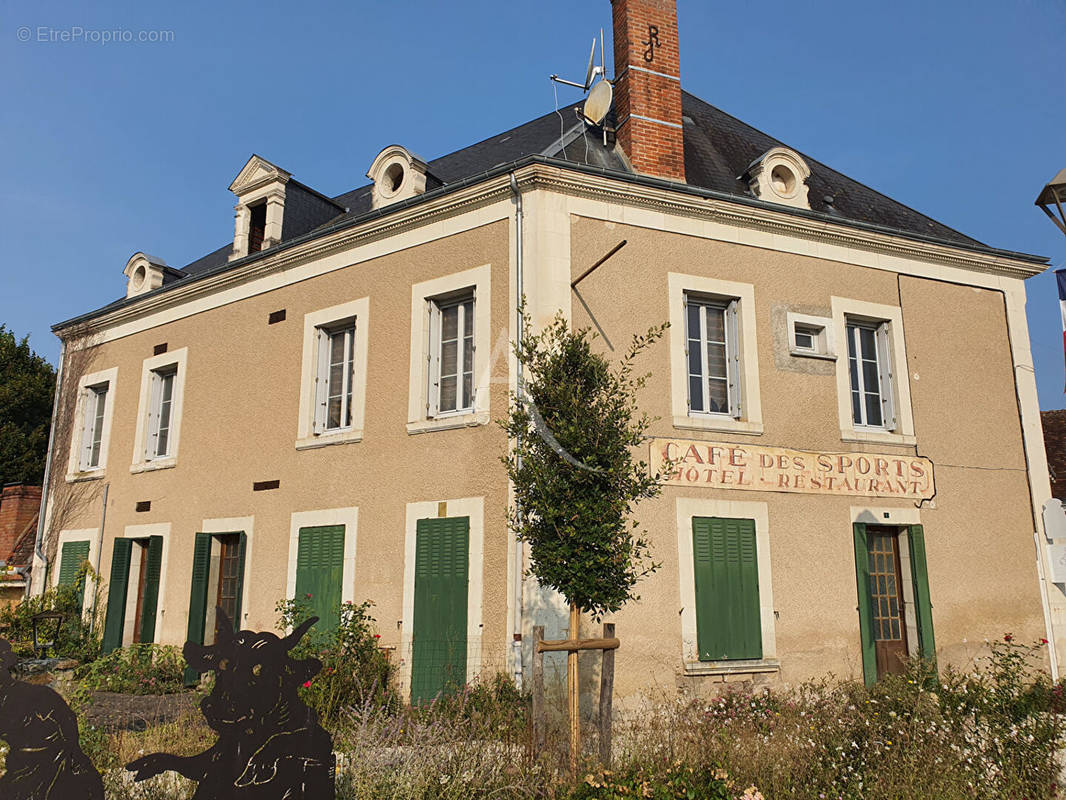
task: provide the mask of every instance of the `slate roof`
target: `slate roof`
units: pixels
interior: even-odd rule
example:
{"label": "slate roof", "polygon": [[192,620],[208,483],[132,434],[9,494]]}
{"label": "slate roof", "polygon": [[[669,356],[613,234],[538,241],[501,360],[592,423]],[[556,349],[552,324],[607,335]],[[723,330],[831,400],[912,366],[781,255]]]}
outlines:
{"label": "slate roof", "polygon": [[[612,143],[605,146],[600,131],[587,131],[576,115],[580,103],[576,103],[429,162],[427,190],[476,177],[529,156],[553,158],[604,173],[635,178],[626,158]],[[788,146],[691,94],[682,91],[686,180],[689,186],[750,202],[753,198],[742,175],[750,164],[774,146]],[[888,197],[802,153],[813,173],[807,181],[811,210],[845,224],[849,222],[871,225],[908,235],[981,250],[994,249]],[[167,275],[162,290],[225,267],[233,244],[228,242],[216,250]],[[371,188],[368,184],[331,198],[338,206],[349,209],[320,224],[314,230],[331,228],[371,212]],[[126,297],[95,311],[53,327],[57,329],[126,304]],[[1023,254],[1012,254],[1042,264],[1047,260]],[[776,206],[785,213],[809,213],[782,206]],[[292,238],[286,230],[282,243]]]}

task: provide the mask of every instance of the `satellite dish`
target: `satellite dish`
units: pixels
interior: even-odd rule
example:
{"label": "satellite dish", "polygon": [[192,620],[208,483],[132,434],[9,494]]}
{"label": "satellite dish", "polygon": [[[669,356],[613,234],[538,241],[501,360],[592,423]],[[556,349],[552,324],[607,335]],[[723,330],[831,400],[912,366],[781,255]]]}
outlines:
{"label": "satellite dish", "polygon": [[611,84],[606,80],[600,80],[592,89],[582,108],[582,115],[587,123],[591,125],[598,125],[603,121],[610,109],[613,96],[613,90]]}
{"label": "satellite dish", "polygon": [[593,78],[596,73],[596,70],[594,65],[596,46],[596,39],[594,36],[593,40],[588,63],[584,87],[586,90],[591,86]]}

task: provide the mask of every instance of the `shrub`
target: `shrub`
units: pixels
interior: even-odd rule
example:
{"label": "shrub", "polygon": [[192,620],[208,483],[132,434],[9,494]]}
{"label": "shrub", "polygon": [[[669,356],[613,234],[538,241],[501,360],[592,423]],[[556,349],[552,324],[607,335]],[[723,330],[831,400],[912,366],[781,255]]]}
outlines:
{"label": "shrub", "polygon": [[409,713],[414,719],[446,721],[460,728],[471,731],[478,731],[478,735],[508,743],[525,743],[530,731],[531,692],[521,692],[508,674],[497,673],[489,677],[476,679],[470,683],[443,692],[431,703],[411,708]]}
{"label": "shrub", "polygon": [[658,769],[649,768],[635,769],[631,768],[620,772],[605,770],[586,775],[584,779],[568,796],[569,800],[627,800],[631,798],[650,798],[654,800],[673,800],[677,798],[699,798],[703,800],[732,800],[738,796],[747,800],[762,800],[762,796],[754,786],[744,790],[742,795],[734,791],[724,771],[703,766],[698,768],[676,761],[672,764]]}
{"label": "shrub", "polygon": [[[316,658],[323,663],[321,671],[300,689],[302,700],[317,711],[323,722],[334,723],[345,707],[371,705],[394,709],[398,702],[392,683],[393,668],[385,654],[379,647],[380,636],[374,630],[374,620],[369,614],[372,603],[367,601],[358,605],[346,602],[339,608],[339,623],[334,630],[323,629],[317,624],[309,630],[290,654],[293,659]],[[276,608],[280,616],[279,627],[286,629],[295,627],[313,615],[307,598],[279,601]]]}
{"label": "shrub", "polygon": [[58,635],[53,646],[49,648],[48,655],[88,662],[97,657],[100,647],[99,638],[82,615],[82,588],[90,569],[87,564],[82,567],[74,584],[53,587],[40,595],[28,598],[12,606],[0,609],[0,629],[11,644],[16,655],[27,658],[34,658],[32,618],[37,614],[45,612],[59,612],[64,615]]}
{"label": "shrub", "polygon": [[91,691],[103,691],[142,695],[168,694],[184,691],[183,674],[186,664],[180,648],[173,646],[153,644],[135,644],[128,647],[115,650],[76,670],[76,676],[81,682],[81,689]]}

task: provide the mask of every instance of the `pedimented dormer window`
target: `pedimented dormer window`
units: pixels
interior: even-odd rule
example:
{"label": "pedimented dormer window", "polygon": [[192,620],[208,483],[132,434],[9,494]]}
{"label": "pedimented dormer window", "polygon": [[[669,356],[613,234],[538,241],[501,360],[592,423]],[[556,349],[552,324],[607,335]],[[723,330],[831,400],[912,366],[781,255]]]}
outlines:
{"label": "pedimented dormer window", "polygon": [[138,251],[131,257],[124,269],[124,273],[127,278],[127,297],[143,294],[158,288],[163,284],[164,274],[169,268],[162,259]]}
{"label": "pedimented dormer window", "polygon": [[367,173],[367,177],[373,181],[372,198],[372,207],[377,208],[424,193],[426,189],[427,179],[427,163],[400,145],[391,145],[383,150],[375,159]]}
{"label": "pedimented dormer window", "polygon": [[809,209],[807,180],[812,173],[803,158],[797,153],[785,147],[775,147],[768,151],[750,165],[745,173],[751,190],[755,197],[769,202],[778,203],[794,207]]}
{"label": "pedimented dormer window", "polygon": [[233,260],[269,248],[282,240],[282,229],[286,197],[286,188],[292,174],[254,154],[229,187],[238,199],[235,209],[235,231],[233,251],[229,258]]}

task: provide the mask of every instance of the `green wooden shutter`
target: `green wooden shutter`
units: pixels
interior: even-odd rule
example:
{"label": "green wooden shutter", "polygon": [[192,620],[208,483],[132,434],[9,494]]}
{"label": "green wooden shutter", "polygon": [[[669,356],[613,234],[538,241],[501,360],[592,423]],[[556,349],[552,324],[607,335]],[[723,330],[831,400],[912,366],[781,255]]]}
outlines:
{"label": "green wooden shutter", "polygon": [[320,617],[317,626],[320,630],[335,630],[339,624],[339,616],[343,579],[343,564],[345,527],[341,525],[300,528],[299,534],[296,582],[296,600],[309,604],[314,615]]}
{"label": "green wooden shutter", "polygon": [[935,663],[936,653],[934,635],[923,526],[913,524],[909,529],[909,542],[912,584],[914,593],[920,656],[926,660]]}
{"label": "green wooden shutter", "polygon": [[159,587],[161,575],[161,564],[163,544],[163,536],[149,536],[146,557],[145,585],[142,606],[140,638],[140,643],[150,643],[154,642]]}
{"label": "green wooden shutter", "polygon": [[239,532],[238,559],[238,573],[236,590],[235,611],[233,622],[235,631],[240,631],[242,626],[241,622],[243,591],[245,569],[245,559],[247,538],[245,532]]}
{"label": "green wooden shutter", "polygon": [[697,645],[700,660],[762,659],[762,637],[755,525],[753,520],[693,517],[693,548],[697,627]]}
{"label": "green wooden shutter", "polygon": [[106,654],[122,646],[131,551],[133,542],[129,539],[117,538],[114,541],[108,595],[108,600],[102,644],[102,652]]}
{"label": "green wooden shutter", "polygon": [[[206,533],[195,533],[187,634],[187,640],[199,644],[203,644],[205,635],[207,595],[210,567],[211,535]],[[184,674],[185,685],[190,686],[198,684],[200,673],[191,667],[187,667]]]}
{"label": "green wooden shutter", "polygon": [[72,585],[76,581],[78,572],[82,565],[88,558],[90,544],[88,540],[83,541],[68,541],[63,544],[61,562],[58,580],[58,585]]}
{"label": "green wooden shutter", "polygon": [[469,545],[469,517],[418,519],[416,530],[415,592],[413,620],[411,699],[413,703],[429,701],[444,691],[465,684],[467,668],[467,624]]}
{"label": "green wooden shutter", "polygon": [[863,674],[866,685],[873,685],[877,679],[876,653],[872,620],[872,605],[870,589],[869,558],[866,529],[866,523],[853,523],[858,606]]}

